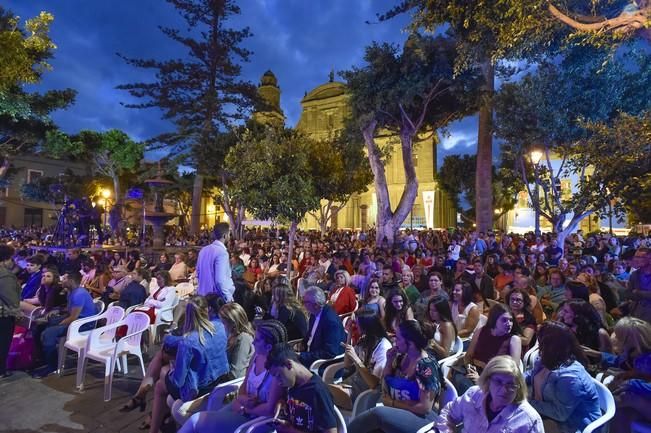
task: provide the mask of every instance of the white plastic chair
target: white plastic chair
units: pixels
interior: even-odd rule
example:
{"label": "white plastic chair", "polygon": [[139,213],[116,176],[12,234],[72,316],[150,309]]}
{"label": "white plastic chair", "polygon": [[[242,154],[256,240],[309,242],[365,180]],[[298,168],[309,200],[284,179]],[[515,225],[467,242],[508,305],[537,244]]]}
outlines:
{"label": "white plastic chair", "polygon": [[525,370],[527,371],[533,368],[533,366],[538,355],[539,349],[539,344],[537,340],[536,342],[525,354],[523,358],[523,362]]}
{"label": "white plastic chair", "polygon": [[443,377],[447,377],[449,372],[450,367],[454,364],[457,360],[465,355],[465,352],[457,352],[455,354],[443,359],[439,361],[438,361],[442,371]]}
{"label": "white plastic chair", "polygon": [[342,361],[334,363],[326,367],[323,373],[322,381],[326,384],[334,384],[338,382],[335,378],[335,374],[341,369],[344,368],[344,362],[342,358]]}
{"label": "white plastic chair", "polygon": [[[458,398],[458,392],[452,383],[446,377],[445,380],[446,388],[440,398],[439,403],[439,411],[446,405],[450,402]],[[435,423],[431,422],[417,431],[417,433],[428,433],[434,430]]]}
{"label": "white plastic chair", "polygon": [[[80,366],[83,362],[88,338],[92,331],[79,332],[79,330],[83,325],[87,323],[104,319],[106,320],[106,326],[111,325],[120,321],[124,318],[125,313],[123,308],[119,306],[110,306],[105,312],[97,316],[78,320],[74,322],[69,326],[66,340],[64,344],[63,353],[64,360],[68,349],[78,354],[76,388],[82,388],[82,379]],[[115,329],[111,329],[113,330],[102,335],[103,341],[112,342],[115,336]],[[63,365],[60,363],[60,369],[63,369]]]}
{"label": "white plastic chair", "polygon": [[149,293],[150,295],[155,293],[159,288],[156,278],[151,278],[150,282],[149,283]]}
{"label": "white plastic chair", "polygon": [[173,320],[167,321],[163,319],[164,313],[169,311],[171,315],[174,310],[179,303],[179,298],[175,290],[170,290],[167,296],[172,298],[167,306],[156,310],[155,311],[156,318],[153,324],[149,326],[150,344],[156,343],[157,331],[160,326],[166,326],[171,324]]}
{"label": "white plastic chair", "polygon": [[45,307],[38,307],[34,309],[29,313],[28,318],[29,319],[27,328],[30,329],[34,320],[42,314],[45,309]]}
{"label": "white plastic chair", "polygon": [[[253,433],[256,429],[264,424],[268,423],[274,418],[270,417],[258,417],[242,425],[235,430],[235,433]],[[333,406],[334,410],[337,420],[337,433],[347,433],[347,429],[345,421],[341,413],[337,407]],[[272,430],[274,432],[276,431]]]}
{"label": "white plastic chair", "polygon": [[231,393],[237,392],[244,380],[244,376],[227,382],[222,383],[216,386],[210,393],[191,401],[185,402],[179,399],[175,400],[170,396],[167,397],[167,403],[171,410],[171,413],[176,422],[181,426],[193,414],[200,411],[217,411],[222,408],[225,397]]}
{"label": "white plastic chair", "polygon": [[[83,379],[86,369],[87,361],[91,359],[105,364],[104,397],[104,401],[109,401],[111,397],[113,374],[116,363],[122,358],[123,366],[123,373],[127,375],[127,355],[130,354],[137,356],[139,360],[143,375],[145,375],[145,369],[140,345],[143,332],[147,331],[149,324],[149,316],[142,312],[133,312],[123,320],[108,326],[93,330],[88,338],[85,357],[81,367],[81,376]],[[117,342],[107,342],[101,335],[105,333],[115,332],[115,328],[127,325],[126,335]]]}
{"label": "white plastic chair", "polygon": [[[83,338],[87,338],[91,331],[92,330],[88,330],[81,332],[80,328],[87,323],[96,322],[100,317],[104,311],[105,303],[97,298],[92,301],[96,308],[97,314],[84,318],[73,321],[68,327],[66,335],[59,338],[57,350],[58,352],[57,372],[58,376],[62,376],[64,371],[66,350],[66,343],[71,337],[72,333],[74,333],[75,339]],[[81,351],[77,351],[78,355]]]}
{"label": "white plastic chair", "polygon": [[318,375],[318,372],[321,366],[325,363],[331,362],[337,360],[343,360],[344,356],[343,352],[342,354],[336,356],[330,359],[319,359],[314,361],[309,368],[313,373]]}
{"label": "white plastic chair", "polygon": [[177,297],[180,299],[184,299],[194,293],[195,289],[194,285],[190,282],[183,282],[176,285],[176,289]]}
{"label": "white plastic chair", "polygon": [[616,409],[614,398],[611,392],[605,385],[594,379],[593,378],[598,394],[600,407],[603,413],[602,416],[589,424],[583,429],[583,433],[592,433],[610,421],[614,417]]}

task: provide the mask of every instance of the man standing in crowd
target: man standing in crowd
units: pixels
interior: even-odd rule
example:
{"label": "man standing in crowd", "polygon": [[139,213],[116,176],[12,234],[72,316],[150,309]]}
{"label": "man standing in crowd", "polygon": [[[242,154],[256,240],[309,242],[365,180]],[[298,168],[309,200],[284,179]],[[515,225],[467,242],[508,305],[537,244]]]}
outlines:
{"label": "man standing in crowd", "polygon": [[235,288],[232,278],[230,265],[229,254],[225,245],[229,232],[229,225],[226,223],[217,223],[214,229],[215,241],[201,249],[197,261],[197,272],[198,285],[197,294],[204,296],[210,293],[215,293],[219,295],[227,302],[232,302]]}
{"label": "man standing in crowd", "polygon": [[651,322],[651,249],[644,247],[640,247],[635,253],[631,264],[637,269],[630,274],[628,286],[632,300],[631,316]]}
{"label": "man standing in crowd", "polygon": [[9,245],[0,245],[0,379],[8,376],[6,369],[7,358],[13,336],[15,321],[20,315],[20,297],[21,289],[15,274],[10,270],[14,267],[13,256],[15,251],[13,247]]}

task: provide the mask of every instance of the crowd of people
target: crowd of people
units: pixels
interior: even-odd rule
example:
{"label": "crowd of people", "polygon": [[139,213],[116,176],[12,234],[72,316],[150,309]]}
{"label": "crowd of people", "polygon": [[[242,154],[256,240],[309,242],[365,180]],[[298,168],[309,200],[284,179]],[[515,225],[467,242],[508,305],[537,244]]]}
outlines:
{"label": "crowd of people", "polygon": [[[146,409],[150,389],[153,393],[152,411],[140,427],[156,433],[169,418],[166,396],[185,401],[208,399],[215,385],[236,378],[245,378],[234,401],[217,409],[205,404],[181,426],[181,432],[230,431],[258,416],[273,416],[279,403],[284,406],[271,427],[278,431],[335,432],[338,420],[333,407],[351,410],[357,397],[368,388],[381,391],[381,404],[350,419],[348,429],[355,432],[413,432],[432,422],[440,432],[453,431],[461,423],[464,431],[499,431],[507,424],[512,432],[578,432],[602,415],[594,377],[615,377],[609,384],[618,408],[609,428],[614,432],[627,432],[634,421],[651,423],[647,407],[651,407],[651,238],[643,236],[616,237],[605,234],[572,234],[560,245],[554,234],[516,236],[499,232],[407,231],[399,234],[395,245],[375,244],[373,233],[334,231],[325,236],[298,232],[290,260],[286,235],[273,230],[249,230],[241,240],[229,239],[227,224],[216,225],[212,242],[201,248],[171,248],[149,257],[132,248],[125,256],[119,252],[67,250],[65,260],[15,239],[0,245],[0,370],[4,376],[14,326],[25,326],[23,317],[30,317],[34,341],[32,365],[36,376],[45,376],[55,370],[56,341],[72,321],[95,314],[94,298],[147,313],[153,323],[159,314],[171,325],[160,349],[150,361],[140,388],[122,410]],[[319,375],[329,363],[310,369],[315,361],[342,358],[341,382],[324,384]],[[170,311],[177,283],[195,283],[196,292]],[[444,377],[439,361],[453,355],[459,339],[465,348]],[[460,396],[444,405],[440,397],[450,382]],[[532,347],[540,353],[531,369],[521,361]]]}

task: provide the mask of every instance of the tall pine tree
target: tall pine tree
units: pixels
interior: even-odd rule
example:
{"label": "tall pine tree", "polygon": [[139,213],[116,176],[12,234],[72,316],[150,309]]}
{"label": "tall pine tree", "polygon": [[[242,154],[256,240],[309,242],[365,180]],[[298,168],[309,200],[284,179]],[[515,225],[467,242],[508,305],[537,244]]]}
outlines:
{"label": "tall pine tree", "polygon": [[132,108],[160,108],[164,113],[164,118],[172,121],[176,128],[174,131],[162,134],[150,140],[150,149],[165,148],[176,154],[187,155],[187,162],[197,169],[193,191],[191,232],[198,233],[203,177],[206,173],[217,171],[220,167],[207,167],[191,156],[197,153],[191,151],[199,147],[218,156],[217,161],[223,161],[227,151],[216,138],[221,131],[246,118],[256,99],[256,87],[251,83],[240,78],[241,62],[247,62],[252,53],[241,46],[242,42],[252,34],[248,28],[237,30],[226,27],[227,18],[240,13],[240,9],[232,0],[166,0],[178,10],[188,27],[186,31],[167,27],[160,27],[161,31],[172,40],[187,47],[187,57],[162,61],[151,59],[137,59],[120,56],[130,65],[155,71],[155,82],[119,85],[118,89],[127,90],[132,96],[142,99],[141,103],[125,105]]}

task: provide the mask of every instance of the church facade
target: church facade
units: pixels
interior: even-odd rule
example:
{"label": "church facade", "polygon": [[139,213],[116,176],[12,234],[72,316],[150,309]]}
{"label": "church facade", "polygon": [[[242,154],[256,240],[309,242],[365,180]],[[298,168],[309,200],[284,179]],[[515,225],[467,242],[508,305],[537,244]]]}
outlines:
{"label": "church facade", "polygon": [[[436,134],[430,134],[429,138],[416,142],[414,149],[414,162],[419,184],[418,195],[411,212],[403,224],[403,228],[448,228],[456,225],[456,211],[444,192],[439,188],[435,179],[437,163]],[[333,132],[343,128],[345,118],[351,113],[344,83],[335,81],[332,73],[330,80],[307,93],[301,101],[302,112],[296,128],[316,139],[325,139]],[[350,200],[334,212],[329,224],[330,228],[365,230],[375,225],[377,209],[377,202],[374,185],[370,184],[365,192],[353,195]],[[385,170],[391,203],[394,209],[399,202],[405,183],[405,178],[399,140],[394,136],[386,135],[376,138],[380,144],[392,146],[391,156],[385,166]],[[263,123],[285,124],[285,117],[280,106],[281,91],[275,76],[270,70],[262,76],[259,86],[259,92],[268,104],[265,108],[254,113],[252,118]],[[319,224],[313,216],[307,214],[299,227],[304,230],[319,230]],[[203,214],[207,216],[207,226],[224,217],[213,207],[204,210]],[[260,221],[249,221],[249,224],[256,224]]]}

